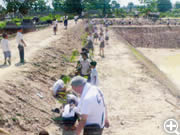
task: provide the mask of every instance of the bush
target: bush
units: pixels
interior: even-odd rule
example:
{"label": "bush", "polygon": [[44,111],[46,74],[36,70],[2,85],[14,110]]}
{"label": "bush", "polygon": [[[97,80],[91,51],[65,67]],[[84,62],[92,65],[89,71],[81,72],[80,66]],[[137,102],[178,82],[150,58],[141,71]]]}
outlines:
{"label": "bush", "polygon": [[43,16],[45,17],[40,17],[40,21],[43,22],[45,22],[49,20],[53,20],[53,18],[49,16]]}
{"label": "bush", "polygon": [[0,29],[2,29],[6,26],[6,22],[4,21],[0,21]]}

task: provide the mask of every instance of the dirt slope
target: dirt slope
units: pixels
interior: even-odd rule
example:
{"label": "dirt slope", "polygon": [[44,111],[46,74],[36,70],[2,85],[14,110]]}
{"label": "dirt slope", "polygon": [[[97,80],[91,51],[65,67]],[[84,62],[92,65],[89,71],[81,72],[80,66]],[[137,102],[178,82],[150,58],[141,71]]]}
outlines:
{"label": "dirt slope", "polygon": [[[53,125],[53,128],[58,129],[53,123],[51,119],[54,115],[51,111],[51,109],[55,108],[57,104],[56,100],[52,96],[50,88],[53,84],[55,80],[59,78],[63,74],[68,74],[74,70],[75,63],[70,63],[66,61],[63,56],[70,56],[73,50],[75,49],[79,50],[81,47],[81,42],[80,38],[83,31],[82,28],[83,28],[81,24],[75,26],[71,21],[70,27],[67,31],[63,29],[63,25],[59,26],[59,31],[57,36],[52,35],[52,28],[48,28],[41,31],[30,33],[24,36],[29,46],[26,49],[26,59],[28,63],[22,66],[16,66],[14,65],[18,60],[18,55],[16,46],[12,47],[13,58],[13,66],[1,69],[0,70],[0,75],[1,79],[0,84],[0,127],[7,130],[14,135],[33,135],[39,133],[37,132],[43,128],[46,128]],[[44,96],[41,99],[37,94]],[[15,40],[11,40],[11,44],[13,44]]]}

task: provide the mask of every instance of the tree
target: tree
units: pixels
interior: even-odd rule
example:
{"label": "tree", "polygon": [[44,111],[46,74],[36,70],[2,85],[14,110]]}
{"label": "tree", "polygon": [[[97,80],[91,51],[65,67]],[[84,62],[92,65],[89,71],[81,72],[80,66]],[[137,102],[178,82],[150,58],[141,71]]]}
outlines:
{"label": "tree", "polygon": [[66,0],[64,3],[64,11],[67,13],[74,13],[81,14],[82,10],[81,0]]}
{"label": "tree", "polygon": [[113,0],[111,4],[111,6],[114,12],[115,9],[119,9],[120,8],[120,4],[115,0]]}
{"label": "tree", "polygon": [[35,0],[35,1],[31,3],[31,10],[35,11],[36,12],[42,12],[46,10],[47,8],[47,1],[45,0]]}
{"label": "tree", "polygon": [[172,2],[171,4],[170,0],[158,0],[157,5],[158,10],[161,12],[165,12],[170,10],[171,8],[172,10]]}
{"label": "tree", "polygon": [[65,0],[52,0],[52,4],[55,11],[61,11],[65,8],[64,7]]}
{"label": "tree", "polygon": [[178,9],[180,9],[180,2],[176,2],[175,4],[175,8]]}
{"label": "tree", "polygon": [[132,2],[128,3],[127,9],[128,8],[131,13],[133,8],[134,8],[134,4],[135,3]]}

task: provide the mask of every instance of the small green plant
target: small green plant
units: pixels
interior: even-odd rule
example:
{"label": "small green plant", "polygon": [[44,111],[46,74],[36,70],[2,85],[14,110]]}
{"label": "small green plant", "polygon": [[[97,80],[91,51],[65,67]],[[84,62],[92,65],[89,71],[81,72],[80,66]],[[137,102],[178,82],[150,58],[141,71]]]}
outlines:
{"label": "small green plant", "polygon": [[61,79],[63,80],[65,84],[68,84],[70,82],[71,78],[69,76],[65,76]]}
{"label": "small green plant", "polygon": [[11,119],[15,122],[19,121],[18,120],[18,118],[14,117]]}
{"label": "small green plant", "polygon": [[88,34],[86,33],[81,36],[82,44],[83,48],[87,43],[87,38]]}

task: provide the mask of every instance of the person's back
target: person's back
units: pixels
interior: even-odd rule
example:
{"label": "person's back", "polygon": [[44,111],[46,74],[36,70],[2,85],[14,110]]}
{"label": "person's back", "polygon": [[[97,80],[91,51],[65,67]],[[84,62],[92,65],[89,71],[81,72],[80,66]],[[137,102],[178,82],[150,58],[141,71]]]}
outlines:
{"label": "person's back", "polygon": [[[105,113],[105,107],[104,98],[102,93],[97,87],[92,85],[88,83],[85,85],[85,89],[87,89],[87,91],[85,91],[85,95],[83,95],[81,99],[79,104],[80,110],[82,114],[87,114],[88,116],[86,123],[86,127],[88,125],[97,124],[102,128],[104,127]],[[93,109],[96,108],[95,110]]]}
{"label": "person's back", "polygon": [[10,50],[9,44],[8,43],[8,39],[3,38],[1,41],[1,44],[3,52],[6,52]]}

